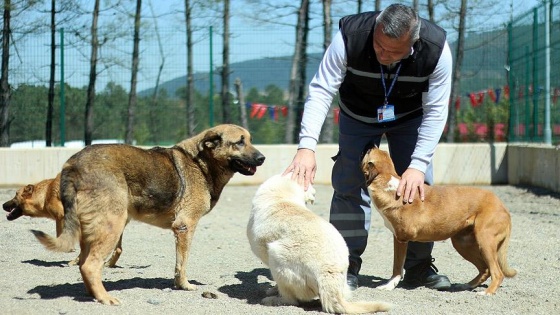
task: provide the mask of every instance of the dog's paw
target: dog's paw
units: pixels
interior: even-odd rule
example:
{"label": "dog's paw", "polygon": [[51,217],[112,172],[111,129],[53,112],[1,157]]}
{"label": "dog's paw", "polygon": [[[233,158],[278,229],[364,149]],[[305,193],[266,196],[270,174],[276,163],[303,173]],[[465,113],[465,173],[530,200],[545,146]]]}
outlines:
{"label": "dog's paw", "polygon": [[304,195],[306,205],[307,204],[314,204],[315,199],[316,189],[310,184],[307,190]]}
{"label": "dog's paw", "polygon": [[277,285],[272,287],[266,290],[265,294],[268,296],[273,296],[273,295],[275,296],[279,294]]}
{"label": "dog's paw", "polygon": [[385,284],[377,287],[378,289],[383,290],[393,290],[399,283],[401,279],[401,277],[399,276],[395,276],[397,277],[392,278]]}
{"label": "dog's paw", "polygon": [[194,291],[197,290],[197,286],[189,283],[190,282],[186,281],[182,283],[175,283],[175,287],[178,289],[190,291]]}
{"label": "dog's paw", "polygon": [[481,291],[476,293],[478,294],[476,295],[487,296],[491,296],[496,294],[494,293],[490,293],[485,291]]}
{"label": "dog's paw", "polygon": [[297,301],[292,301],[282,298],[284,297],[278,296],[270,296],[261,300],[261,303],[266,306],[281,306],[298,305]]}
{"label": "dog's paw", "polygon": [[121,304],[120,300],[111,296],[107,294],[107,295],[102,297],[96,298],[94,299],[98,302],[105,305],[110,305],[117,306]]}

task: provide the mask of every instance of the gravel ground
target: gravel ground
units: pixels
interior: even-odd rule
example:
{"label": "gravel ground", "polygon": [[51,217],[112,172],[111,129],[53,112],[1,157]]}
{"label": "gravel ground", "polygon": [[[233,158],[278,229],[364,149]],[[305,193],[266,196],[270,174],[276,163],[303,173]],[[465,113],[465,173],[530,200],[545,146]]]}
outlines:
{"label": "gravel ground", "polygon": [[[250,210],[250,203],[257,186],[227,186],[214,210],[200,221],[194,240],[187,271],[189,281],[198,285],[198,290],[189,292],[172,289],[175,257],[172,232],[132,221],[124,232],[123,253],[115,269],[104,268],[104,284],[110,293],[121,300],[122,306],[105,306],[95,302],[86,293],[77,267],[69,267],[64,264],[78,253],[51,253],[42,248],[29,231],[34,228],[55,234],[55,221],[24,217],[12,222],[0,220],[1,240],[0,312],[4,314],[177,314],[321,314],[319,304],[310,304],[300,307],[268,307],[258,304],[272,283],[268,269],[251,253],[245,232]],[[360,281],[361,286],[355,293],[351,300],[380,300],[393,304],[392,314],[560,314],[560,219],[560,195],[529,187],[495,186],[483,187],[494,191],[506,204],[512,213],[513,229],[508,256],[510,265],[519,271],[515,278],[505,280],[495,296],[482,296],[472,292],[440,292],[423,288],[409,290],[398,288],[392,291],[382,291],[374,288],[390,277],[392,266],[392,238],[379,216],[374,216]],[[447,275],[453,283],[469,282],[476,274],[476,269],[457,254],[449,241],[436,243],[433,254],[440,272]],[[332,190],[331,186],[317,186],[317,201],[310,209],[327,219]],[[0,201],[11,199],[16,189],[0,189]],[[203,292],[209,292],[214,298],[203,297]]]}

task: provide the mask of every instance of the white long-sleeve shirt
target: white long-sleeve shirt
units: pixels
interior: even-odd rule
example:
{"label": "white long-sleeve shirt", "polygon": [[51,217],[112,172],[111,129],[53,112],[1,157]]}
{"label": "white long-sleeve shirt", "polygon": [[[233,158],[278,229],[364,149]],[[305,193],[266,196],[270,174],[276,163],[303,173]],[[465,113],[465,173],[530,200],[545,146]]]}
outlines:
{"label": "white long-sleeve shirt", "polygon": [[[299,148],[305,148],[315,151],[321,129],[333,100],[344,79],[347,69],[347,57],[342,34],[339,30],[333,39],[324,56],[314,77],[310,83],[301,125]],[[425,172],[432,158],[445,126],[447,119],[452,76],[452,56],[449,46],[446,41],[442,53],[434,71],[429,77],[429,92],[423,92],[422,99],[423,116],[415,149],[412,156],[410,167]]]}

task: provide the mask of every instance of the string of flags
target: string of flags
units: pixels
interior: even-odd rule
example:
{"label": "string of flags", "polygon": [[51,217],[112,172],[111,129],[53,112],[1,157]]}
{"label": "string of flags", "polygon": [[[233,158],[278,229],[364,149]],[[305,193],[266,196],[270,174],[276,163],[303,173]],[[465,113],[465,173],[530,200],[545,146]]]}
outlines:
{"label": "string of flags", "polygon": [[[485,97],[489,97],[493,103],[499,103],[502,96],[505,100],[510,98],[510,89],[507,85],[501,88],[490,89],[467,93],[466,96],[470,101],[471,107],[478,107],[484,103]],[[530,85],[526,88],[522,86],[518,89],[518,93],[517,98],[519,99],[523,98],[526,91],[527,91],[528,95],[533,95],[534,91],[533,85]],[[551,94],[552,102],[554,105],[556,104],[560,95],[560,88],[556,86]],[[460,107],[460,96],[455,101],[455,105],[458,110]],[[540,94],[543,90],[543,88],[539,87],[536,92]]]}
{"label": "string of flags", "polygon": [[[266,116],[275,121],[279,121],[278,120],[281,114],[285,118],[288,114],[288,107],[285,105],[269,105],[261,103],[255,103],[247,102],[246,107],[250,112],[249,116],[253,119],[261,119]],[[339,108],[333,108],[333,118],[335,123],[338,123],[340,111]]]}
{"label": "string of flags", "polygon": [[[267,115],[271,119],[277,122],[281,114],[285,118],[288,114],[288,106],[284,105],[271,105],[260,103],[256,103],[246,102],[246,108],[250,110],[250,118],[255,119],[261,119]],[[510,98],[510,89],[507,85],[501,88],[481,90],[480,91],[467,93],[466,96],[470,101],[471,107],[480,107],[484,102],[486,97],[489,97],[492,102],[498,104],[503,97],[506,100]],[[520,99],[524,97],[525,90],[529,95],[533,95],[534,91],[533,86],[531,85],[526,88],[522,86],[518,90],[517,98]],[[560,87],[555,87],[551,95],[553,105],[556,105],[560,94]],[[338,124],[340,111],[340,108],[333,108],[333,119],[336,124]],[[459,95],[456,99],[454,104],[456,109],[460,109],[461,103],[461,98]],[[544,88],[538,88],[536,93],[540,93]]]}

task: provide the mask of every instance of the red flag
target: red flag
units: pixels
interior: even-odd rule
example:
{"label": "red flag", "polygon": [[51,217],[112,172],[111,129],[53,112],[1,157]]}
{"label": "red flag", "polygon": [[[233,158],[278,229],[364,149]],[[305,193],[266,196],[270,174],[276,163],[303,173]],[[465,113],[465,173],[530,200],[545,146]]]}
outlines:
{"label": "red flag", "polygon": [[339,120],[340,110],[339,108],[335,108],[334,110],[333,108],[334,120],[335,124],[338,124]]}
{"label": "red flag", "polygon": [[492,101],[496,103],[497,98],[494,90],[493,89],[489,89],[488,92],[488,94]]}
{"label": "red flag", "polygon": [[470,93],[469,96],[471,104],[472,107],[476,107],[477,106],[477,102],[476,97],[474,93]]}

